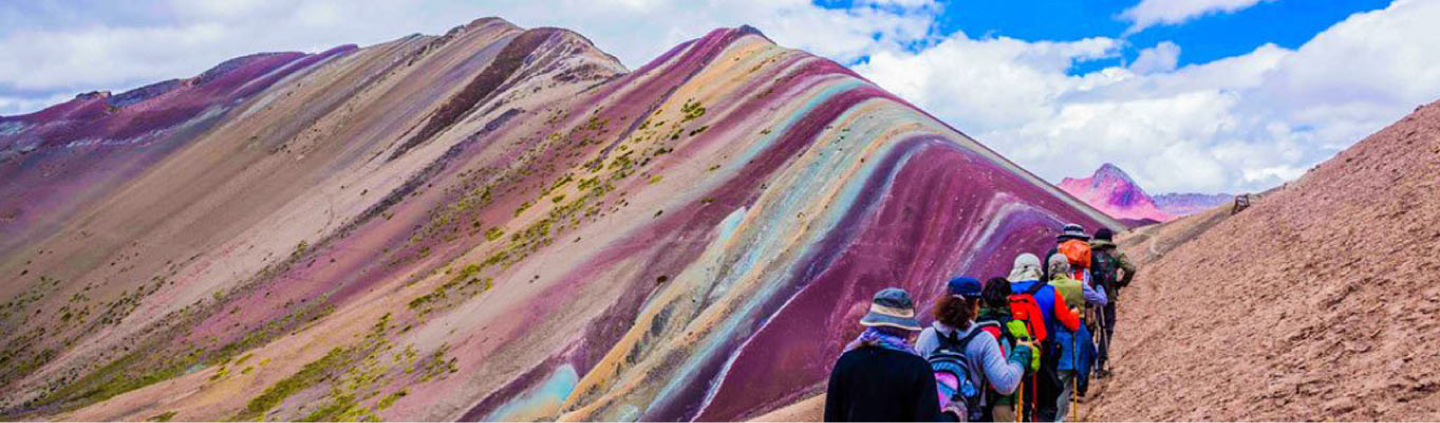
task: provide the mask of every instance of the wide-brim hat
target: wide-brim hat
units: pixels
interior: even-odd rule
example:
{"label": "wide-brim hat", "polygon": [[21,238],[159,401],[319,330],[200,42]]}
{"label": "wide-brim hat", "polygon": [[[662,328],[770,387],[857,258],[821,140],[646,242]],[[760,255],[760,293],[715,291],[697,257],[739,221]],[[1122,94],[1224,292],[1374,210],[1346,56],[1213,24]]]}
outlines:
{"label": "wide-brim hat", "polygon": [[1057,238],[1057,242],[1061,242],[1073,239],[1084,240],[1088,241],[1091,237],[1085,233],[1082,226],[1077,224],[1068,224],[1064,226],[1063,231]]}
{"label": "wide-brim hat", "polygon": [[915,317],[914,303],[910,295],[902,289],[896,288],[886,288],[877,293],[872,300],[870,308],[866,315],[860,321],[861,325],[869,327],[889,327],[911,331],[918,331],[922,329],[920,323]]}

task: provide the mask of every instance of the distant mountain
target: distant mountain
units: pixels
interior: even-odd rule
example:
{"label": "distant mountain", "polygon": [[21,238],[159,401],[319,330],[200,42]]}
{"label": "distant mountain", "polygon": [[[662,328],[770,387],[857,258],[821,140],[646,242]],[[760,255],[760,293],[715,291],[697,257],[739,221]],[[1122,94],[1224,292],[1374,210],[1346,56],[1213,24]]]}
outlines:
{"label": "distant mountain", "polygon": [[1232,194],[1167,193],[1158,195],[1153,197],[1154,204],[1163,212],[1176,217],[1185,216],[1201,212],[1230,202],[1234,199]]}
{"label": "distant mountain", "polygon": [[1152,221],[1163,222],[1172,219],[1172,215],[1159,209],[1152,198],[1122,170],[1113,164],[1105,163],[1089,177],[1082,179],[1066,178],[1059,184],[1060,188],[1114,218],[1126,221]]}

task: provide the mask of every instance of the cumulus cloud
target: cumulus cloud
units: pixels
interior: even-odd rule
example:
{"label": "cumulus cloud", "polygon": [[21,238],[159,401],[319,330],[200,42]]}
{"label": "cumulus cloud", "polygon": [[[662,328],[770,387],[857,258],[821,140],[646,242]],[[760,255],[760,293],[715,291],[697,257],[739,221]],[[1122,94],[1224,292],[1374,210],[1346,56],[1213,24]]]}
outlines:
{"label": "cumulus cloud", "polygon": [[1067,43],[1025,42],[1005,38],[973,39],[958,34],[918,53],[879,54],[855,69],[879,84],[909,98],[1027,168],[1050,180],[1086,174],[1105,162],[1116,162],[1150,191],[1253,192],[1302,175],[1310,167],[1440,95],[1440,44],[1420,41],[1440,39],[1440,2],[1400,1],[1383,10],[1353,15],[1294,50],[1267,44],[1247,54],[1201,64],[1175,68],[1180,47],[1166,41],[1145,50],[1130,67],[1112,67],[1082,75],[1067,74],[1068,64],[1104,56],[1121,42],[1104,38]]}
{"label": "cumulus cloud", "polygon": [[1171,72],[1177,67],[1179,55],[1182,49],[1176,44],[1169,41],[1164,41],[1153,47],[1141,50],[1136,59],[1129,67],[1131,71],[1142,74],[1149,74],[1159,72]]}
{"label": "cumulus cloud", "polygon": [[1120,17],[1133,23],[1126,33],[1136,33],[1152,26],[1179,24],[1208,14],[1225,13],[1231,13],[1251,7],[1261,2],[1270,0],[1143,0],[1138,4],[1121,12]]}

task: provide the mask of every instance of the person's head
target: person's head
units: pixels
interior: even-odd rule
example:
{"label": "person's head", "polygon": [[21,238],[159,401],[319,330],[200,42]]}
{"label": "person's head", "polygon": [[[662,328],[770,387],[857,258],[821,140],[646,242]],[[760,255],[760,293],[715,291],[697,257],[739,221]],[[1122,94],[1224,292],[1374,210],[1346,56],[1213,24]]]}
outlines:
{"label": "person's head", "polygon": [[997,276],[991,278],[986,281],[982,290],[981,299],[982,307],[997,309],[1008,309],[1009,305],[1009,297],[1012,293],[1011,284],[1006,278]]}
{"label": "person's head", "polygon": [[1103,227],[1096,230],[1094,234],[1094,239],[1098,240],[1109,241],[1113,241],[1113,231],[1108,228]]}
{"label": "person's head", "polygon": [[884,289],[874,294],[869,311],[860,321],[861,325],[894,332],[908,332],[921,330],[920,324],[915,318],[914,304],[911,296],[905,290],[893,287]]}
{"label": "person's head", "polygon": [[1064,276],[1068,276],[1071,270],[1069,260],[1065,255],[1057,253],[1051,256],[1048,260],[1048,269],[1052,277],[1058,278]]}
{"label": "person's head", "polygon": [[1057,243],[1062,243],[1066,241],[1074,239],[1083,240],[1089,240],[1089,235],[1085,233],[1083,228],[1080,224],[1070,223],[1063,226],[1061,234],[1057,236]]}
{"label": "person's head", "polygon": [[1008,278],[1009,282],[1017,282],[1031,280],[1038,280],[1042,274],[1042,266],[1039,258],[1033,254],[1025,253],[1016,257],[1013,264],[1012,270]]}
{"label": "person's head", "polygon": [[982,285],[977,279],[970,277],[957,277],[947,283],[947,296],[937,303],[932,312],[936,320],[946,325],[959,328],[968,326],[973,318],[978,314],[979,302],[982,295]]}

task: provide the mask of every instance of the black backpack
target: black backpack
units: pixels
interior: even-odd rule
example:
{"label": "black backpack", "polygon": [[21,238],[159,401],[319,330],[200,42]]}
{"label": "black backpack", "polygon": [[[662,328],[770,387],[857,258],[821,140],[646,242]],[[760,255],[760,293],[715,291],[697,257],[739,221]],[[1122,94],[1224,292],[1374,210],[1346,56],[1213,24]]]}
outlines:
{"label": "black backpack", "polygon": [[1092,262],[1090,270],[1094,286],[1099,286],[1104,288],[1107,296],[1113,296],[1118,288],[1118,281],[1119,263],[1111,254],[1109,249],[1094,249],[1092,252]]}

